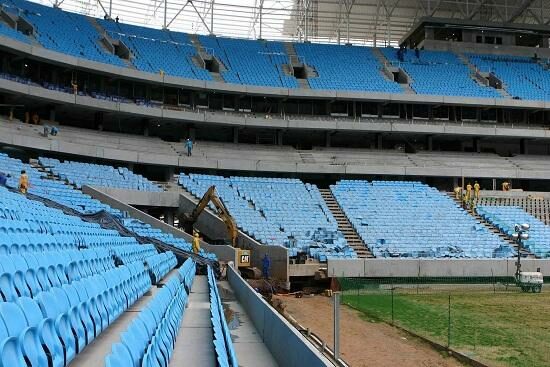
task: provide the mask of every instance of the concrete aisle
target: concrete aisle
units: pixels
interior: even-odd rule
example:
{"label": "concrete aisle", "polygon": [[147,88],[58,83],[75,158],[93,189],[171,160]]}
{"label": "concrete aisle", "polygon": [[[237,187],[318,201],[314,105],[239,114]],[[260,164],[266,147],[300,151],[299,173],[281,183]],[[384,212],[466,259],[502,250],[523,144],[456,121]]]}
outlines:
{"label": "concrete aisle", "polygon": [[189,303],[184,315],[176,341],[173,355],[170,361],[169,367],[181,367],[185,366],[202,367],[216,367],[217,364],[213,341],[213,333],[210,315],[210,307],[208,281],[207,276],[200,275],[195,277],[189,298]]}
{"label": "concrete aisle", "polygon": [[238,361],[240,367],[276,367],[278,365],[274,358],[264,343],[261,337],[248,315],[234,295],[231,285],[226,281],[220,281],[218,284],[219,293],[224,305],[227,320]]}

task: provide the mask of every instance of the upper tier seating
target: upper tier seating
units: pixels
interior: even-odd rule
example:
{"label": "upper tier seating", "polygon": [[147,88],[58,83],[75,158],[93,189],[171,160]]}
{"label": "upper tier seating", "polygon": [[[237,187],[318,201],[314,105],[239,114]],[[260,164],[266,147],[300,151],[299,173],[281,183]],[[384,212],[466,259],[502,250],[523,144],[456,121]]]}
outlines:
{"label": "upper tier seating", "polygon": [[366,47],[348,46],[325,45],[305,43],[294,45],[297,55],[301,56],[306,64],[315,68],[319,76],[307,79],[312,89],[334,90],[367,91],[377,91],[391,93],[402,93],[403,91],[399,84],[389,80],[382,74],[380,62],[375,58],[371,49]]}
{"label": "upper tier seating", "polygon": [[196,49],[190,40],[187,34],[117,23],[110,20],[98,20],[98,22],[107,32],[111,38],[122,40],[130,49],[133,56],[130,60],[137,69],[145,72],[158,73],[162,70],[167,74],[186,78],[206,80],[211,80],[212,78],[208,71],[199,67],[193,63],[192,57],[197,55]]}
{"label": "upper tier seating", "polygon": [[462,62],[456,55],[450,52],[438,51],[420,51],[420,60],[416,59],[415,52],[411,50],[404,54],[404,62],[399,62],[397,55],[397,49],[391,48],[385,48],[381,50],[386,57],[393,65],[400,65],[412,79],[411,87],[419,94],[489,98],[501,98],[502,96],[493,88],[480,85],[472,78],[471,73],[467,65]]}
{"label": "upper tier seating", "polygon": [[283,64],[289,64],[289,58],[285,51],[282,43],[239,39],[234,39],[209,36],[199,36],[199,40],[205,48],[206,52],[216,57],[220,60],[227,70],[220,73],[226,82],[238,84],[266,86],[290,88],[297,88],[297,82],[295,78],[284,74],[282,67]]}
{"label": "upper tier seating", "polygon": [[[5,0],[4,7],[13,14],[18,14],[34,25],[36,31],[34,36],[27,36],[10,28],[0,21],[0,34],[27,43],[37,41],[46,48],[78,57],[123,67],[134,67],[138,70],[157,74],[162,71],[168,75],[201,80],[213,80],[213,75],[192,58],[198,56],[197,47],[216,57],[222,63],[221,76],[228,83],[286,88],[298,88],[298,80],[285,72],[290,61],[284,43],[208,36],[199,36],[197,44],[192,43],[188,34],[117,23],[111,20],[95,19],[22,0]],[[382,65],[370,47],[301,43],[291,45],[300,59],[315,70],[318,76],[308,78],[309,85],[312,89],[403,93],[404,89],[397,83],[387,78],[382,72]],[[448,52],[422,50],[418,61],[413,50],[408,50],[402,63],[398,61],[395,48],[382,48],[382,54],[394,65],[400,65],[411,78],[411,87],[418,94],[488,98],[504,98],[498,91],[475,81],[472,70],[454,53]],[[550,79],[545,68],[529,58],[469,55],[469,60],[482,71],[491,71],[504,81],[505,89],[514,97],[532,100],[550,100]],[[130,59],[126,61],[113,54],[99,42],[105,33],[114,40],[122,40],[131,51]],[[125,98],[94,93],[94,97],[126,102]],[[72,91],[70,86],[58,86],[47,84],[47,88]]]}
{"label": "upper tier seating", "polygon": [[527,100],[548,100],[550,97],[550,72],[532,58],[517,56],[481,55],[469,54],[468,56],[471,63],[475,65],[480,72],[494,73],[503,83],[507,91],[514,97]]}
{"label": "upper tier seating", "polygon": [[163,190],[142,176],[136,174],[124,167],[120,167],[116,168],[111,166],[70,161],[61,162],[55,159],[40,157],[39,162],[54,174],[74,185],[79,188],[85,185],[108,187],[145,191],[160,192]]}
{"label": "upper tier seating", "polygon": [[21,16],[34,25],[37,41],[46,48],[78,57],[119,66],[125,66],[126,64],[116,56],[107,52],[100,44],[100,35],[89,20],[84,16],[77,14],[63,11],[59,9],[40,5],[28,1],[20,0],[6,0],[9,11]]}
{"label": "upper tier seating", "polygon": [[523,208],[512,206],[482,206],[478,205],[476,208],[478,214],[492,224],[509,237],[514,233],[516,224],[528,223],[530,226],[529,234],[530,238],[523,242],[524,247],[529,251],[538,257],[545,258],[550,257],[550,226],[545,225],[542,221],[529,214]]}
{"label": "upper tier seating", "polygon": [[512,256],[512,248],[476,220],[454,202],[451,198],[420,182],[366,181],[341,180],[331,188],[335,197],[357,232],[376,257],[450,258],[498,258]]}
{"label": "upper tier seating", "polygon": [[178,182],[195,196],[200,198],[211,185],[215,185],[217,191],[231,214],[235,218],[239,228],[262,243],[268,245],[278,245],[287,247],[292,257],[304,252],[321,261],[325,261],[330,257],[356,258],[356,254],[348,245],[342,234],[338,231],[336,222],[315,185],[305,184],[296,179],[234,177],[226,178],[219,176],[192,174],[188,175],[182,174]]}

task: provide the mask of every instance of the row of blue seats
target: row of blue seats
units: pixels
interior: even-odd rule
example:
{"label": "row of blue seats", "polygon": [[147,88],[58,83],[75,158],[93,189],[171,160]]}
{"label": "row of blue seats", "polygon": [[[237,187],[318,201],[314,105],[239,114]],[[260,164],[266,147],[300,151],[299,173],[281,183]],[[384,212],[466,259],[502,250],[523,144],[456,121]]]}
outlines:
{"label": "row of blue seats", "polygon": [[216,352],[218,365],[221,367],[237,367],[239,366],[238,362],[229,330],[225,317],[223,305],[222,305],[214,273],[211,267],[208,267],[208,278],[210,301],[210,306],[211,318],[214,334],[214,347]]}
{"label": "row of blue seats", "polygon": [[[168,366],[180,325],[188,300],[188,294],[185,288],[190,289],[192,282],[192,278],[187,277],[183,279],[174,275],[158,292],[121,335],[121,342],[113,345],[111,354],[106,357],[105,363],[106,367],[131,367]],[[188,259],[182,266],[182,271],[191,273],[194,277],[195,266],[192,260]],[[184,282],[189,278],[189,283]]]}
{"label": "row of blue seats", "polygon": [[0,293],[4,301],[12,301],[22,296],[32,297],[43,291],[79,280],[114,268],[114,262],[106,250],[100,251],[92,250],[74,251],[47,252],[40,254],[33,254],[0,256]]}
{"label": "row of blue seats", "polygon": [[155,277],[155,282],[159,281],[171,270],[177,265],[177,260],[175,255],[170,251],[162,253],[156,254],[145,259],[145,262],[148,268],[153,274]]}
{"label": "row of blue seats", "polygon": [[112,247],[112,251],[116,258],[120,260],[122,264],[130,263],[136,261],[143,261],[147,258],[154,255],[159,254],[154,246],[155,245],[132,245]]}
{"label": "row of blue seats", "polygon": [[114,322],[121,313],[129,307],[150,288],[150,282],[143,264],[135,263],[128,266],[123,266],[89,278],[39,293],[35,298],[21,297],[15,302],[0,303],[0,357],[3,366],[17,367],[38,366],[68,366],[72,359],[97,337],[106,327]]}
{"label": "row of blue seats", "polygon": [[66,180],[80,189],[84,185],[90,185],[147,191],[158,192],[163,190],[144,177],[140,175],[135,174],[127,168],[123,167],[116,168],[111,166],[70,161],[61,162],[60,160],[43,157],[39,157],[39,163],[54,174],[59,176],[62,180]]}

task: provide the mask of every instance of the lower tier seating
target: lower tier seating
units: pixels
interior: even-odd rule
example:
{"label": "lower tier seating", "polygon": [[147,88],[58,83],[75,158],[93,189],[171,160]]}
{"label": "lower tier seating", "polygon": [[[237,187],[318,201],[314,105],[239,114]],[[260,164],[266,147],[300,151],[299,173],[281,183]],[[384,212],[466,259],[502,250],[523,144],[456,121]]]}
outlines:
{"label": "lower tier seating", "polygon": [[111,354],[105,358],[105,367],[140,366],[146,367],[153,366],[168,366],[173,350],[175,340],[188,300],[187,290],[191,287],[195,272],[195,264],[189,258],[178,271],[178,275],[174,275],[157,293],[154,297],[132,322],[125,332],[121,333],[121,342],[113,345]]}
{"label": "lower tier seating", "polygon": [[420,182],[364,181],[343,180],[331,187],[335,197],[358,234],[371,250],[376,257],[448,258],[501,258],[513,256],[512,248],[456,204],[450,197]]}
{"label": "lower tier seating", "polygon": [[530,225],[529,234],[530,238],[523,242],[523,246],[537,257],[545,258],[550,257],[550,226],[546,225],[541,221],[525,211],[524,209],[514,206],[482,206],[478,205],[476,209],[478,214],[497,228],[503,233],[511,237],[515,230],[515,225],[526,223]]}
{"label": "lower tier seating", "polygon": [[210,307],[211,317],[214,333],[214,345],[219,366],[224,367],[239,367],[229,330],[224,314],[224,309],[219,294],[213,270],[209,266],[208,271],[208,280],[210,292]]}

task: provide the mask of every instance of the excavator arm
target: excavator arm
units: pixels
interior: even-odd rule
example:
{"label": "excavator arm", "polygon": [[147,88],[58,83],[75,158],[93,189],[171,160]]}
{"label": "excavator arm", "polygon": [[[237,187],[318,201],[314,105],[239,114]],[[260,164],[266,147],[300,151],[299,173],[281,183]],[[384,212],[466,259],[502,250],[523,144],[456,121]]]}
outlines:
{"label": "excavator arm", "polygon": [[205,193],[196,206],[190,215],[182,217],[185,224],[185,230],[192,235],[193,226],[197,219],[207,206],[209,202],[212,202],[216,210],[216,214],[221,218],[225,225],[233,247],[237,246],[238,229],[236,223],[223,202],[217,195],[215,186],[211,186]]}

